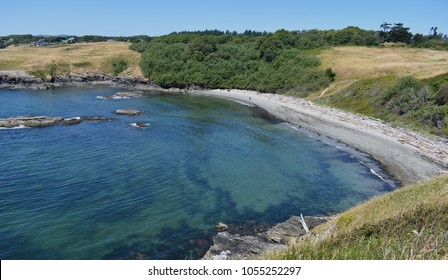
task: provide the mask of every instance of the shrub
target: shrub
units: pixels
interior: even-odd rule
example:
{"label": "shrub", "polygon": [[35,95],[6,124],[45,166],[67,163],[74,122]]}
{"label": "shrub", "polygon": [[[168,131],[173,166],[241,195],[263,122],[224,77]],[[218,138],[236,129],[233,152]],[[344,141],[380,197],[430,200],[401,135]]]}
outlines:
{"label": "shrub", "polygon": [[116,75],[120,74],[122,72],[126,69],[128,68],[128,64],[126,60],[122,59],[115,59],[111,61],[112,68],[112,72]]}
{"label": "shrub", "polygon": [[439,89],[435,94],[435,103],[440,106],[448,104],[448,83],[445,83],[441,85]]}

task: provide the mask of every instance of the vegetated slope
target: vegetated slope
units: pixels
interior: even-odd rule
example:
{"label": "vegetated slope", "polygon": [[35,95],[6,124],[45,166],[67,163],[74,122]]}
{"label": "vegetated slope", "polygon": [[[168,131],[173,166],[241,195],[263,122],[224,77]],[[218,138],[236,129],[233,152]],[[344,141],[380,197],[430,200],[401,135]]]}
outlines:
{"label": "vegetated slope", "polygon": [[48,74],[51,67],[59,74],[70,73],[81,73],[89,71],[95,71],[108,72],[118,74],[124,70],[130,68],[128,73],[137,76],[142,76],[141,72],[138,66],[140,59],[140,54],[136,52],[129,50],[129,43],[125,42],[98,42],[96,43],[86,43],[64,44],[42,47],[37,47],[25,45],[11,46],[5,49],[0,50],[0,70],[19,70],[29,72],[33,74]]}
{"label": "vegetated slope", "polygon": [[324,91],[308,97],[318,103],[365,115],[382,119],[390,123],[425,133],[448,137],[448,52],[418,49],[395,48],[340,47],[322,51],[319,55],[323,65],[332,67],[337,75],[337,81]]}
{"label": "vegetated slope", "polygon": [[356,79],[364,79],[381,77],[391,75],[401,77],[409,75],[413,75],[417,78],[426,78],[442,74],[448,72],[448,51],[440,51],[427,49],[388,47],[365,47],[347,46],[345,47],[338,47],[330,48],[320,51],[317,56],[321,61],[322,67],[326,68],[331,67],[337,74],[337,81]]}
{"label": "vegetated slope", "polygon": [[226,88],[255,90],[265,92],[283,93],[291,90],[304,95],[327,87],[334,77],[330,69],[326,70],[320,67],[320,61],[313,55],[307,54],[304,50],[308,48],[300,44],[303,33],[295,33],[281,30],[271,34],[257,33],[249,35],[220,33],[216,34],[183,32],[155,38],[149,42],[135,43],[130,48],[142,53],[142,59],[140,65],[144,75],[152,81],[164,87],[184,87],[192,85],[210,88]]}
{"label": "vegetated slope", "polygon": [[445,175],[424,183],[403,187],[383,196],[375,198],[357,206],[341,214],[335,219],[312,230],[310,234],[300,240],[296,240],[294,245],[285,250],[265,257],[271,259],[448,259],[448,176]]}

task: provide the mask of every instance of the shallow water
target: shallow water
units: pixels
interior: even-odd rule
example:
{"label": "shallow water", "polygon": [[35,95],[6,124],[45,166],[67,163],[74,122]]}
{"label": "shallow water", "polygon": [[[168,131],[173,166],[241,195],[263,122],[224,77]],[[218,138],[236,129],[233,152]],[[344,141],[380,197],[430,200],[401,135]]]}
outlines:
{"label": "shallow water", "polygon": [[[119,117],[115,122],[86,122],[73,126],[57,126],[41,128],[0,130],[0,255],[0,259],[103,259],[126,258],[133,252],[140,252],[148,259],[180,259],[200,257],[195,249],[195,241],[214,235],[214,227],[218,222],[237,223],[250,219],[263,223],[275,223],[283,221],[293,214],[315,215],[342,211],[358,203],[391,190],[391,186],[371,173],[371,167],[382,176],[379,166],[366,156],[296,128],[286,123],[266,118],[259,109],[216,98],[157,94],[142,98],[114,100],[100,100],[96,96],[110,96],[120,90],[115,88],[100,87],[96,88],[73,88],[44,91],[0,91],[0,118],[23,115],[52,115],[65,117],[92,116]],[[113,112],[117,109],[134,109],[147,112],[142,116],[116,116]],[[136,122],[149,123],[149,128],[139,128],[129,125]]]}

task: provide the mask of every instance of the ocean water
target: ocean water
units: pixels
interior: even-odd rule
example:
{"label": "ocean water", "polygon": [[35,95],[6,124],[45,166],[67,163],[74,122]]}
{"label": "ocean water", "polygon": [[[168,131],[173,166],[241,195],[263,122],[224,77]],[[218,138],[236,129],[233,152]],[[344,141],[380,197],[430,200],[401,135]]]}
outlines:
{"label": "ocean water", "polygon": [[[271,224],[286,220],[292,214],[316,215],[342,211],[370,198],[389,191],[394,187],[373,174],[381,174],[381,168],[368,157],[341,145],[267,116],[260,109],[217,98],[155,93],[149,97],[115,100],[101,100],[96,96],[110,96],[121,89],[104,87],[68,88],[44,91],[0,90],[0,118],[25,115],[52,115],[66,118],[89,116],[118,117],[114,122],[86,122],[73,126],[56,126],[40,128],[0,129],[0,259],[125,259],[137,252],[147,259],[187,259],[200,257],[208,243],[218,222],[237,224],[249,220]],[[143,116],[116,116],[113,112],[117,109],[136,109],[146,112]],[[136,122],[149,123],[149,128],[139,128],[129,125]]]}

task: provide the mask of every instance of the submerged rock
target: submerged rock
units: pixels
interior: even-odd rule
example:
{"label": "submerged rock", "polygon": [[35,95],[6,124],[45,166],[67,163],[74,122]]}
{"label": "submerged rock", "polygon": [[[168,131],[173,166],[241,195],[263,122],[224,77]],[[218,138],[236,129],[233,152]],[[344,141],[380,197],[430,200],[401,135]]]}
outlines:
{"label": "submerged rock", "polygon": [[128,109],[119,109],[115,111],[115,114],[119,115],[136,116],[140,116],[144,114],[144,112],[143,111]]}
{"label": "submerged rock", "polygon": [[98,99],[110,100],[111,99],[122,99],[139,98],[144,96],[144,95],[142,91],[128,91],[124,92],[118,92],[110,96],[97,96]]}
{"label": "submerged rock", "polygon": [[22,116],[18,117],[4,118],[0,119],[0,127],[6,128],[27,127],[42,127],[54,125],[59,123],[63,121],[63,118],[59,117],[49,116]]}
{"label": "submerged rock", "polygon": [[146,259],[146,255],[144,253],[138,252],[131,252],[130,254],[129,252],[128,259],[131,260],[142,260]]}
{"label": "submerged rock", "polygon": [[95,116],[86,116],[88,117],[83,117],[82,120],[87,121],[114,121],[118,119],[116,118],[105,117]]}

